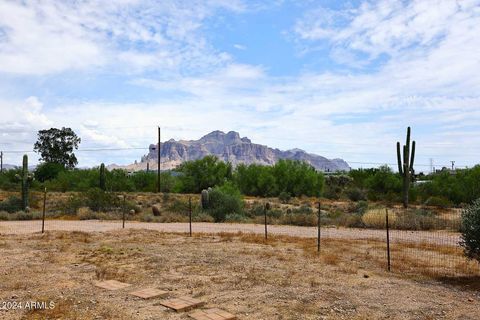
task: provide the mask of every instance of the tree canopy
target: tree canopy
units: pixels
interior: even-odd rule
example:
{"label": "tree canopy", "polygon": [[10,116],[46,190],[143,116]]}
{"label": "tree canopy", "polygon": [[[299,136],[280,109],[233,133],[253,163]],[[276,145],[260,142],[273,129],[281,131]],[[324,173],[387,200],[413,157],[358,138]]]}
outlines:
{"label": "tree canopy", "polygon": [[71,128],[62,127],[61,129],[53,128],[46,130],[40,130],[38,133],[38,139],[34,146],[34,151],[40,154],[40,160],[49,163],[58,163],[69,169],[74,168],[78,162],[76,157],[73,151],[77,149],[81,141],[81,140]]}

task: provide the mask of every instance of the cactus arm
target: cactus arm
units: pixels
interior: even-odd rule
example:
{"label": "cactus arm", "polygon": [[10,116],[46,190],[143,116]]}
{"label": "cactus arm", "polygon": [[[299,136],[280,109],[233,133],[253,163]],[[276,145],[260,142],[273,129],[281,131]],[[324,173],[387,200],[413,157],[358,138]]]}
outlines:
{"label": "cactus arm", "polygon": [[412,149],[411,153],[410,166],[409,166],[411,171],[413,172],[414,161],[415,153],[416,142],[414,140],[412,143]]}
{"label": "cactus arm", "polygon": [[402,165],[401,155],[400,146],[400,142],[397,142],[397,157],[398,169],[401,176],[403,174]]}
{"label": "cactus arm", "polygon": [[411,128],[409,127],[408,126],[407,130],[406,145],[408,149],[410,145],[410,144]]}

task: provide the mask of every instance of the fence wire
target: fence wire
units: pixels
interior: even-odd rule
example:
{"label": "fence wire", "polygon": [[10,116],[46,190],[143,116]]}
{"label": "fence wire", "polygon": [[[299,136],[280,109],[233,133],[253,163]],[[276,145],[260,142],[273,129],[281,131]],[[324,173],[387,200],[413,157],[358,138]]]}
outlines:
{"label": "fence wire", "polygon": [[349,227],[332,225],[327,212],[317,205],[311,207],[310,226],[280,225],[276,219],[274,210],[262,203],[263,209],[259,211],[254,223],[229,223],[197,222],[192,217],[198,198],[193,199],[194,205],[189,202],[181,204],[180,210],[184,214],[180,222],[139,221],[133,210],[127,207],[126,202],[129,196],[119,195],[119,206],[111,209],[103,219],[90,220],[88,214],[83,215],[83,220],[62,214],[61,210],[55,209],[55,204],[47,200],[45,212],[27,213],[18,213],[8,221],[0,221],[0,235],[26,234],[53,231],[105,232],[122,229],[144,229],[175,233],[183,233],[187,235],[206,234],[224,235],[228,234],[245,235],[253,235],[268,241],[289,241],[300,243],[305,252],[317,255],[327,263],[338,264],[346,268],[353,265],[367,268],[371,264],[396,272],[417,275],[446,276],[480,276],[480,263],[465,258],[460,242],[459,223],[458,214],[446,213],[442,215],[432,215],[426,211],[412,215],[411,210],[395,208],[378,210],[371,218],[371,225],[367,228]]}

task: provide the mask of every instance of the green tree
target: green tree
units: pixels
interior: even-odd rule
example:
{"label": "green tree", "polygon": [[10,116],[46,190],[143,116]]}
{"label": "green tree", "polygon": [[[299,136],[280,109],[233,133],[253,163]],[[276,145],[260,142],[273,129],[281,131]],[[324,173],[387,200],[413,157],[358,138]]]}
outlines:
{"label": "green tree", "polygon": [[76,157],[73,151],[77,149],[81,141],[81,140],[71,128],[62,127],[61,129],[53,128],[46,130],[40,130],[38,133],[38,139],[34,146],[34,150],[41,155],[40,160],[49,163],[57,163],[61,164],[66,168],[74,168],[78,162]]}
{"label": "green tree", "polygon": [[41,182],[43,182],[57,178],[60,173],[61,172],[65,170],[64,166],[59,163],[46,162],[39,164],[36,168],[34,174],[35,175],[35,179]]}
{"label": "green tree", "polygon": [[176,170],[181,173],[178,179],[180,184],[179,188],[181,192],[192,193],[200,193],[202,189],[207,189],[208,187],[221,186],[231,175],[231,165],[220,160],[214,156],[207,156],[202,159],[193,161],[188,161],[181,164]]}

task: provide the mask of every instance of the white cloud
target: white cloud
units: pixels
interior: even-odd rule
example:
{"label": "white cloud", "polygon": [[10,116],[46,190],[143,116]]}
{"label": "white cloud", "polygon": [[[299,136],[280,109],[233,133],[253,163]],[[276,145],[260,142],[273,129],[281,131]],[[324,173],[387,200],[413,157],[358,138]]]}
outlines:
{"label": "white cloud", "polygon": [[[442,2],[421,1],[407,2],[388,1],[368,2],[359,7],[336,11],[320,9],[309,13],[293,27],[300,42],[308,46],[328,45],[337,63],[347,66],[342,72],[310,72],[288,77],[272,77],[264,67],[238,63],[229,55],[215,50],[201,34],[201,22],[224,4],[213,2],[198,7],[168,3],[155,6],[150,2],[124,1],[103,4],[97,13],[98,3],[90,2],[78,7],[78,14],[74,14],[70,6],[42,6],[40,12],[54,21],[51,27],[27,15],[35,5],[26,6],[26,26],[10,21],[11,28],[0,39],[0,54],[9,54],[5,43],[14,43],[24,62],[17,66],[0,63],[0,70],[13,72],[48,73],[76,68],[107,67],[111,62],[119,73],[141,73],[130,83],[158,90],[161,97],[147,103],[113,103],[92,99],[85,103],[62,101],[44,108],[37,98],[1,103],[0,134],[10,134],[4,141],[31,148],[35,137],[23,133],[36,130],[42,126],[71,126],[83,139],[82,148],[124,148],[145,147],[156,140],[156,125],[162,125],[164,139],[194,139],[213,130],[236,130],[257,142],[284,149],[298,147],[330,157],[342,157],[350,161],[395,162],[395,140],[403,141],[406,127],[411,124],[418,146],[418,164],[427,164],[430,156],[440,163],[456,158],[469,166],[477,161],[472,155],[480,146],[480,136],[476,127],[480,121],[480,72],[479,68],[480,32],[478,1]],[[49,42],[58,30],[66,30],[73,41],[96,48],[79,60],[76,51],[65,48],[65,60],[61,55],[46,61],[28,52],[35,52],[22,37],[27,37],[28,27],[40,27],[33,37],[45,41],[47,49],[39,48],[39,54],[48,56],[58,44]],[[102,162],[130,163],[145,153],[141,149],[115,152],[78,154],[81,165],[95,165]],[[161,78],[140,72],[156,68],[164,70]],[[239,4],[225,9],[237,11],[246,10]],[[139,43],[146,47],[124,46],[120,43]],[[175,72],[184,67],[189,72]],[[133,15],[132,7],[140,10]]]}
{"label": "white cloud", "polygon": [[133,72],[154,68],[167,68],[174,71],[184,68],[216,65],[224,56],[209,46],[203,37],[201,30],[203,20],[220,10],[243,11],[243,5],[236,1],[190,1],[186,2],[170,1],[117,1],[109,2],[92,0],[76,2],[42,1],[4,1],[0,3],[0,72],[23,74],[41,75],[73,70],[86,70],[96,68],[112,68],[116,71]]}
{"label": "white cloud", "polygon": [[236,49],[243,51],[244,51],[248,48],[244,45],[238,44],[235,44],[232,46]]}

